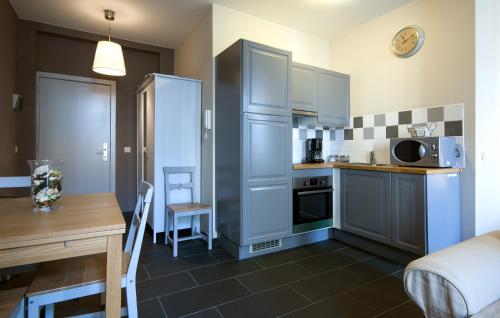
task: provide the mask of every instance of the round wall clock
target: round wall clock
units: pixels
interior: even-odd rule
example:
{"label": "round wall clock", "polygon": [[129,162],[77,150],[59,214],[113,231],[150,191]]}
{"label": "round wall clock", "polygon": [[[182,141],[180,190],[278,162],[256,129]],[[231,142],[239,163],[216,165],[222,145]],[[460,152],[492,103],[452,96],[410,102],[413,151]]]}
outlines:
{"label": "round wall clock", "polygon": [[417,26],[407,26],[400,30],[394,37],[392,43],[392,49],[395,54],[400,57],[405,58],[409,57],[413,55],[419,51],[423,44],[425,35],[423,30]]}

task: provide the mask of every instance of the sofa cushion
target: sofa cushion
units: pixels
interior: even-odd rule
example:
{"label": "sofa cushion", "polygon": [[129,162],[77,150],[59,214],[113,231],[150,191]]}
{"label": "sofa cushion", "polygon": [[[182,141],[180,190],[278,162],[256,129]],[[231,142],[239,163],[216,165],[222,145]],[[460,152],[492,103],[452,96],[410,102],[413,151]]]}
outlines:
{"label": "sofa cushion", "polygon": [[405,288],[409,296],[415,301],[428,317],[467,317],[475,314],[484,308],[500,299],[500,231],[495,231],[466,241],[411,262],[407,267],[404,274]]}

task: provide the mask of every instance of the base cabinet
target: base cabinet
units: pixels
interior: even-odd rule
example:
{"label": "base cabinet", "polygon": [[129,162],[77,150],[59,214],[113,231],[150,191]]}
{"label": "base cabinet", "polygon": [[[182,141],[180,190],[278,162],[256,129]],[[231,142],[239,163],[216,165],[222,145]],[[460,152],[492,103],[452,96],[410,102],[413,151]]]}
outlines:
{"label": "base cabinet", "polygon": [[425,175],[356,170],[342,169],[341,174],[341,229],[380,242],[420,255],[428,254],[460,242],[460,179],[458,174],[445,174]]}
{"label": "base cabinet", "polygon": [[378,172],[355,170],[341,170],[341,211],[342,209],[341,223],[342,229],[384,243],[391,244],[391,217],[390,213],[391,209],[390,175],[383,172]]}
{"label": "base cabinet", "polygon": [[425,254],[426,230],[425,222],[426,208],[425,204],[426,200],[425,189],[425,176],[408,174],[394,173],[391,176],[392,212],[392,245],[399,248],[418,254]]}

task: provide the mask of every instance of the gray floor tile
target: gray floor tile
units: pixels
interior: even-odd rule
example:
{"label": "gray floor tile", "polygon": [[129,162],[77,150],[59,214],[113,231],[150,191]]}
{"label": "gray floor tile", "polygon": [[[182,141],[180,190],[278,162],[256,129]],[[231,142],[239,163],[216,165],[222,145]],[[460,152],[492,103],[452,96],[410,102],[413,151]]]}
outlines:
{"label": "gray floor tile", "polygon": [[143,252],[142,250],[139,259],[139,264],[147,265],[148,264],[164,261],[172,259],[172,253],[168,251],[159,249],[158,250],[154,250],[147,252]]}
{"label": "gray floor tile", "polygon": [[331,317],[340,318],[357,318],[372,317],[376,312],[348,295],[344,294],[337,296],[304,308],[286,316],[288,318],[333,318]]}
{"label": "gray floor tile", "polygon": [[314,254],[303,247],[298,248],[292,249],[280,252],[265,255],[254,258],[256,262],[265,267],[275,266],[278,265],[283,264],[294,261],[313,255]]}
{"label": "gray floor tile", "polygon": [[424,315],[418,306],[411,302],[408,302],[403,305],[395,308],[385,313],[378,316],[376,317],[379,318],[403,318],[401,317],[408,318],[424,318]]}
{"label": "gray floor tile", "polygon": [[151,278],[175,273],[186,270],[217,263],[217,261],[208,254],[201,254],[188,257],[181,257],[162,262],[146,265],[146,269],[148,272]]}
{"label": "gray floor tile", "polygon": [[166,318],[160,303],[158,299],[154,299],[147,301],[138,303],[138,313],[139,317],[158,318]]}
{"label": "gray floor tile", "polygon": [[222,249],[217,249],[219,250],[214,250],[209,253],[209,254],[220,262],[230,261],[231,260],[235,260],[235,257],[234,257],[229,253],[226,251]]}
{"label": "gray floor tile", "polygon": [[232,261],[192,270],[190,272],[195,279],[199,284],[204,284],[224,279],[231,277],[240,275],[251,272],[256,271],[262,268],[258,264],[251,260],[246,260],[244,261]]}
{"label": "gray floor tile", "polygon": [[394,276],[389,276],[387,277],[367,284],[348,292],[349,296],[350,295],[379,312],[383,312],[401,304],[409,300],[409,299],[404,290],[402,281]]}
{"label": "gray floor tile", "polygon": [[341,249],[346,247],[347,246],[342,243],[334,240],[327,240],[316,243],[304,246],[304,250],[305,249],[313,253],[323,253],[327,252]]}
{"label": "gray floor tile", "polygon": [[358,259],[360,260],[364,260],[375,257],[373,255],[356,248],[351,247],[347,247],[347,248],[339,250],[339,252]]}
{"label": "gray floor tile", "polygon": [[175,292],[196,286],[196,283],[192,279],[187,272],[182,272],[180,273],[171,275],[152,279],[140,282],[137,283],[137,295],[138,301],[144,300]]}
{"label": "gray floor tile", "polygon": [[365,281],[369,281],[389,275],[403,269],[403,266],[380,258],[372,258],[359,263],[347,266],[345,269],[359,277]]}
{"label": "gray floor tile", "polygon": [[326,271],[335,269],[353,263],[360,261],[344,254],[336,252],[330,252],[328,253],[322,254],[308,258],[302,260],[297,262],[300,266],[313,273],[321,273]]}
{"label": "gray floor tile", "polygon": [[249,293],[246,288],[239,283],[235,278],[222,281],[191,289],[170,295],[159,298],[164,307],[169,318],[183,316],[216,306],[236,299],[242,297],[249,295]]}
{"label": "gray floor tile", "polygon": [[291,287],[297,291],[302,295],[315,302],[332,296],[358,286],[363,283],[362,279],[350,272],[340,269],[311,277],[301,281],[291,284]]}
{"label": "gray floor tile", "polygon": [[240,299],[218,307],[224,318],[252,318],[256,317],[263,318],[269,317],[270,318],[277,317],[304,306],[310,303],[306,299],[295,292],[290,288],[285,286],[261,293]]}
{"label": "gray floor tile", "polygon": [[137,282],[145,280],[149,278],[148,274],[146,272],[144,265],[138,265],[136,275],[136,280]]}
{"label": "gray floor tile", "polygon": [[223,318],[215,308],[210,308],[196,313],[188,316],[185,317],[187,318]]}
{"label": "gray floor tile", "polygon": [[241,276],[238,279],[254,293],[282,285],[311,275],[306,271],[295,264],[291,263],[270,268]]}

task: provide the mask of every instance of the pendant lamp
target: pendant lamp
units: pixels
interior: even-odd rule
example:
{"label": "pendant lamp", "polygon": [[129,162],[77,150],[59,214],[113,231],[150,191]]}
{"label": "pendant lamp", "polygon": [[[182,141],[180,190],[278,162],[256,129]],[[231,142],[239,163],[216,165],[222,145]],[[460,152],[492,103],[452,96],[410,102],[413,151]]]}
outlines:
{"label": "pendant lamp", "polygon": [[111,30],[110,26],[112,21],[114,21],[115,12],[111,10],[104,10],[105,18],[109,22],[108,31],[108,40],[100,41],[98,42],[95,54],[93,65],[93,71],[101,74],[113,76],[122,76],[126,75],[126,71],[125,66],[122,49],[120,45],[114,42],[111,42]]}

